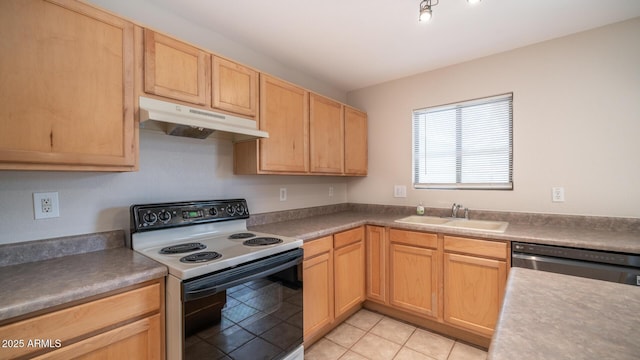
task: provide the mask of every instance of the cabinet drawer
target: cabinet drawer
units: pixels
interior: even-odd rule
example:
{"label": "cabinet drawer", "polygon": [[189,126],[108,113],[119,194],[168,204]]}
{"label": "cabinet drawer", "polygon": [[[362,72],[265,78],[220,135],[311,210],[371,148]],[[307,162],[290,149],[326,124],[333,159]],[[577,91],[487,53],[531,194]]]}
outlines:
{"label": "cabinet drawer", "polygon": [[415,246],[420,247],[424,247],[428,248],[437,249],[437,234],[410,231],[395,229],[390,229],[390,242],[396,243]]}
{"label": "cabinet drawer", "polygon": [[503,260],[507,258],[507,244],[503,242],[481,240],[449,236],[444,236],[444,245],[445,251],[489,257]]}
{"label": "cabinet drawer", "polygon": [[359,227],[354,229],[348,230],[334,235],[334,250],[344,246],[360,241],[364,239],[364,227]]}
{"label": "cabinet drawer", "polygon": [[[0,328],[0,339],[47,339],[60,340],[63,347],[69,344],[69,341],[137,317],[159,311],[161,304],[160,284],[156,283],[147,286],[57,311],[7,325]],[[26,346],[21,348],[8,348],[2,349],[2,355],[11,358],[28,354],[41,349]]]}
{"label": "cabinet drawer", "polygon": [[304,251],[304,259],[308,259],[315,256],[325,252],[329,252],[332,248],[333,242],[333,236],[327,236],[322,238],[321,238],[304,243],[303,247]]}

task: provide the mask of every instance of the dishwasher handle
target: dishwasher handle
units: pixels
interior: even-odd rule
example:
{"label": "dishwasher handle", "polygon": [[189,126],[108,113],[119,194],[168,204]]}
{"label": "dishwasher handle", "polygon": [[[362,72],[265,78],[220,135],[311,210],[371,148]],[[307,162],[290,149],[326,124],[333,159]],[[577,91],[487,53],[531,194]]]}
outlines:
{"label": "dishwasher handle", "polygon": [[512,267],[518,267],[562,274],[594,279],[640,286],[640,269],[623,266],[569,259],[512,252]]}

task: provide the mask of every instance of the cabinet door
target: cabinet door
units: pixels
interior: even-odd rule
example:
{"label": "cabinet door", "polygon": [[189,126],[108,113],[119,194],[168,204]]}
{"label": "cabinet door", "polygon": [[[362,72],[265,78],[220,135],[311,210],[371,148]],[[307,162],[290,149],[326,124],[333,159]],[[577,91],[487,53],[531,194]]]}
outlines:
{"label": "cabinet door", "polygon": [[383,303],[387,302],[386,295],[386,272],[387,244],[385,232],[385,228],[377,226],[367,226],[366,229],[365,247],[366,251],[366,295],[367,299]]}
{"label": "cabinet door", "polygon": [[160,315],[155,315],[135,322],[97,335],[76,343],[64,346],[57,350],[35,358],[33,359],[58,359],[62,360],[71,359],[141,359],[158,360],[162,358],[162,348],[161,336],[162,338]]}
{"label": "cabinet door", "polygon": [[503,261],[456,254],[444,253],[444,320],[450,323],[483,335],[491,336],[495,327],[502,301],[506,280],[506,262]]}
{"label": "cabinet door", "polygon": [[437,262],[435,250],[399,244],[392,242],[390,246],[390,268],[389,272],[390,304],[404,310],[410,311],[422,316],[437,317],[437,307],[438,290],[437,281]]}
{"label": "cabinet door", "polygon": [[[364,249],[364,228],[358,228],[348,234],[351,235],[358,235],[358,241],[340,248],[334,249],[334,270],[335,302],[335,317],[338,317],[364,302],[365,292],[365,272]],[[336,243],[337,241],[342,233],[334,235]]]}
{"label": "cabinet door", "polygon": [[121,170],[132,170],[136,164],[137,138],[134,121],[134,39],[134,25],[121,19],[76,1],[40,1],[2,0],[0,4],[0,44],[3,54],[0,58],[1,77],[0,90],[0,169]]}
{"label": "cabinet door", "polygon": [[213,55],[212,66],[212,71],[213,75],[212,102],[213,107],[224,110],[247,116],[255,119],[257,115],[258,99],[258,72],[249,68],[225,59]]}
{"label": "cabinet door", "polygon": [[349,107],[345,107],[344,125],[345,131],[344,139],[345,157],[345,174],[350,175],[367,175],[368,167],[367,114]]}
{"label": "cabinet door", "polygon": [[260,79],[261,86],[260,93],[260,112],[259,125],[260,129],[269,132],[269,138],[259,140],[260,166],[260,171],[291,172],[305,173],[309,171],[308,130],[308,103],[309,97],[308,92],[303,89],[278,79],[263,74]]}
{"label": "cabinet door", "polygon": [[144,92],[199,105],[208,105],[210,86],[210,55],[199,49],[166,36],[144,29],[144,59]]}
{"label": "cabinet door", "polygon": [[315,94],[310,94],[310,152],[311,156],[310,161],[310,169],[312,173],[339,174],[343,174],[344,162],[344,128],[343,105],[334,101]]}
{"label": "cabinet door", "polygon": [[308,247],[310,251],[317,250],[312,248],[316,248],[321,252],[320,247],[327,250],[319,254],[307,259],[305,253],[305,259],[303,262],[303,305],[304,309],[303,316],[304,338],[307,339],[316,332],[334,321],[334,308],[333,255],[331,249],[331,236],[323,239],[315,240],[304,246],[306,254]]}

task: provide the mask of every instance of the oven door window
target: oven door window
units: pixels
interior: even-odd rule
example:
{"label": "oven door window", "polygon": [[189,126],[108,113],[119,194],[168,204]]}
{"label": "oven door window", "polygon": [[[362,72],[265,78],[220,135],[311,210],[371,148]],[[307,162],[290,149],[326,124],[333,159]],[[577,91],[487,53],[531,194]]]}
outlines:
{"label": "oven door window", "polygon": [[184,351],[185,359],[218,359],[222,358],[243,359],[281,359],[302,345],[303,336],[302,293],[302,284],[298,276],[299,272],[298,267],[302,259],[302,249],[297,249],[287,253],[278,255],[200,278],[183,283],[184,335]]}

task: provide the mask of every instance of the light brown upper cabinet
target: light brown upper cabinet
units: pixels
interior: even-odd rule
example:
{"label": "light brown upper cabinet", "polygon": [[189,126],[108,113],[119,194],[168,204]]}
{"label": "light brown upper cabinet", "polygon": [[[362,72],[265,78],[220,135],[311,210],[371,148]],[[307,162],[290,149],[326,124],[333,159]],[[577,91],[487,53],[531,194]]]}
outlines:
{"label": "light brown upper cabinet", "polygon": [[260,109],[261,113],[259,121],[260,129],[268,132],[270,137],[266,139],[260,139],[260,170],[265,171],[304,172],[309,170],[308,156],[309,152],[308,140],[309,113],[308,109],[309,93],[304,89],[278,79],[265,75],[260,78]]}
{"label": "light brown upper cabinet", "polygon": [[309,92],[290,83],[262,74],[260,78],[260,104],[259,129],[269,133],[269,138],[243,142],[234,144],[234,172],[238,174],[268,174],[272,173],[303,174],[309,172]]}
{"label": "light brown upper cabinet", "polygon": [[0,86],[0,169],[122,171],[135,170],[137,165],[137,131],[134,119],[134,24],[79,2],[67,0],[44,1],[2,0],[0,6],[0,48],[4,50],[0,60],[2,75]]}
{"label": "light brown upper cabinet", "polygon": [[144,34],[144,92],[199,105],[208,105],[210,89],[210,66],[211,56],[202,50],[161,34],[145,29]]}
{"label": "light brown upper cabinet", "polygon": [[304,175],[341,175],[362,176],[367,175],[367,117],[365,113],[319,95],[311,93],[294,85],[261,73],[260,78],[260,129],[269,132],[269,139],[234,143],[234,174],[281,174]]}
{"label": "light brown upper cabinet", "polygon": [[255,70],[226,59],[216,56],[196,47],[161,34],[145,29],[144,34],[144,93],[155,95],[209,108],[213,108],[256,120],[258,113],[258,84],[259,73]]}
{"label": "light brown upper cabinet", "polygon": [[368,167],[367,122],[367,114],[351,107],[345,106],[344,114],[344,171],[346,175],[367,175]]}
{"label": "light brown upper cabinet", "polygon": [[254,118],[258,115],[258,72],[252,69],[219,57],[213,55],[212,68],[213,78],[212,101],[213,107]]}
{"label": "light brown upper cabinet", "polygon": [[310,171],[316,173],[335,174],[339,175],[343,173],[344,165],[344,121],[343,104],[312,93],[310,97]]}

